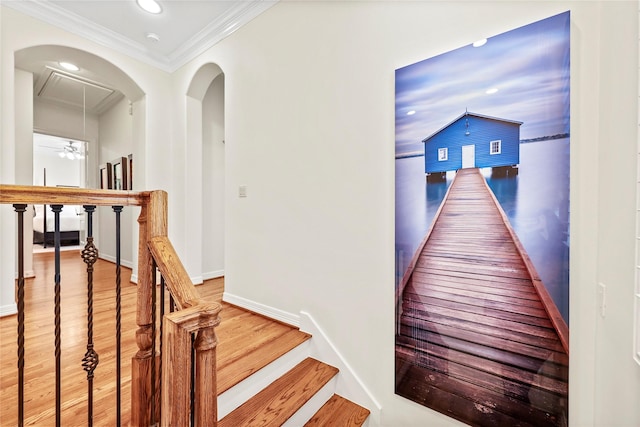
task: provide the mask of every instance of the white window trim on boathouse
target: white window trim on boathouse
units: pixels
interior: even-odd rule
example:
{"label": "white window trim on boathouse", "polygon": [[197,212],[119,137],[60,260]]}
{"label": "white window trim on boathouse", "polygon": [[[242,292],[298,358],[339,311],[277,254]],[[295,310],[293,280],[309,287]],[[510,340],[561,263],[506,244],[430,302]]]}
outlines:
{"label": "white window trim on boathouse", "polygon": [[447,161],[448,159],[448,148],[446,147],[442,148],[439,148],[438,151],[438,161]]}
{"label": "white window trim on boathouse", "polygon": [[490,155],[501,154],[501,140],[492,140],[494,141],[490,141]]}

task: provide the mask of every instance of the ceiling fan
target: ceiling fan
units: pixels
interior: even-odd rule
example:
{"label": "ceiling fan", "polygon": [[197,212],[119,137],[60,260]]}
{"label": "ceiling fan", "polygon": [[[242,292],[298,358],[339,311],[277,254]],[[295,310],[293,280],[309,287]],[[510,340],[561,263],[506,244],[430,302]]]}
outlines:
{"label": "ceiling fan", "polygon": [[58,152],[59,157],[68,159],[73,160],[77,160],[84,159],[84,153],[80,150],[79,143],[69,140],[67,145],[63,145],[62,150]]}

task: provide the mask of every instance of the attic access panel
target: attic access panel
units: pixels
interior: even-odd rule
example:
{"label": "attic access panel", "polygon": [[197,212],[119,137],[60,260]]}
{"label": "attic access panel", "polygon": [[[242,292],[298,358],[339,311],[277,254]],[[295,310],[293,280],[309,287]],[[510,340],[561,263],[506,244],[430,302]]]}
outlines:
{"label": "attic access panel", "polygon": [[39,98],[58,103],[71,107],[79,108],[95,114],[100,114],[105,111],[116,102],[124,96],[121,93],[113,89],[80,77],[71,75],[46,66],[46,70],[36,87],[36,94]]}

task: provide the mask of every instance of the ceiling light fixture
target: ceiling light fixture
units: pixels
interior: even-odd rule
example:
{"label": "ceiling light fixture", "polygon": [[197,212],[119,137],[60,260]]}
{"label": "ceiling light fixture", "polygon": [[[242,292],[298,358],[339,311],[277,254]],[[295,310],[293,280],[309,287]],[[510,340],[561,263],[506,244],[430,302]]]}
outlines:
{"label": "ceiling light fixture", "polygon": [[406,113],[408,115],[413,115],[417,112],[415,110],[411,110]]}
{"label": "ceiling light fixture", "polygon": [[154,14],[158,14],[162,12],[162,8],[159,3],[154,0],[136,0],[138,5],[144,10],[147,12]]}
{"label": "ceiling light fixture", "polygon": [[494,87],[495,88],[491,88],[487,90],[486,89],[486,94],[493,94],[497,93],[499,89]]}
{"label": "ceiling light fixture", "polygon": [[58,152],[59,157],[64,159],[65,158],[71,160],[81,160],[85,158],[84,153],[84,149],[82,146],[78,146],[74,145],[75,141],[69,140],[67,145],[62,146],[62,151]]}
{"label": "ceiling light fixture", "polygon": [[60,66],[69,71],[79,71],[80,68],[74,64],[73,63],[61,61],[59,64]]}
{"label": "ceiling light fixture", "polygon": [[150,32],[145,34],[146,38],[153,42],[159,42],[160,38],[156,33],[155,33]]}
{"label": "ceiling light fixture", "polygon": [[479,47],[483,46],[487,43],[487,39],[482,39],[473,43],[473,47]]}

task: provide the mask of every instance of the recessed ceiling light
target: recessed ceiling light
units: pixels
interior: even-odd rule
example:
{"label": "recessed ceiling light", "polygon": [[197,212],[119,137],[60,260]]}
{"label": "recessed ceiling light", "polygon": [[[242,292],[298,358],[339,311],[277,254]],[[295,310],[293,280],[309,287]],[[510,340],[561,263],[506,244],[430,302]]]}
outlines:
{"label": "recessed ceiling light", "polygon": [[59,61],[59,65],[69,71],[79,71],[79,67],[72,63],[68,62],[61,61],[60,63]]}
{"label": "recessed ceiling light", "polygon": [[487,39],[482,39],[473,43],[473,47],[479,47],[483,46],[487,43]]}
{"label": "recessed ceiling light", "polygon": [[144,10],[150,13],[154,14],[158,14],[162,12],[162,8],[159,3],[154,0],[136,0],[138,5]]}
{"label": "recessed ceiling light", "polygon": [[153,42],[157,42],[161,39],[160,38],[156,33],[154,33],[148,32],[150,33],[146,33],[146,38],[152,41]]}
{"label": "recessed ceiling light", "polygon": [[417,112],[414,110],[410,110],[412,111],[409,111],[405,114],[409,115],[413,115]]}
{"label": "recessed ceiling light", "polygon": [[486,94],[493,94],[497,93],[499,89],[497,88],[491,88],[486,91]]}

